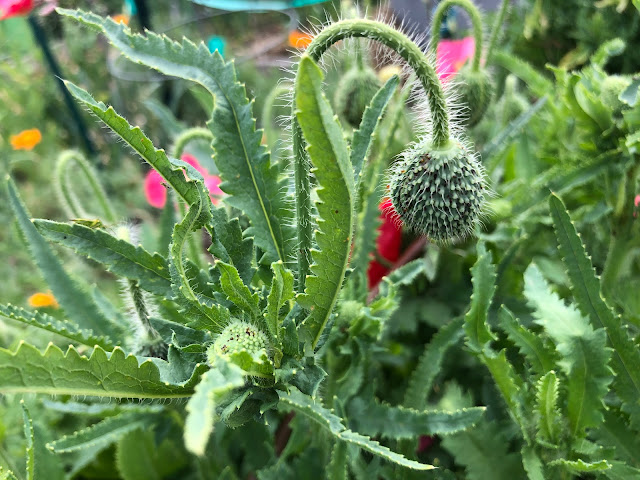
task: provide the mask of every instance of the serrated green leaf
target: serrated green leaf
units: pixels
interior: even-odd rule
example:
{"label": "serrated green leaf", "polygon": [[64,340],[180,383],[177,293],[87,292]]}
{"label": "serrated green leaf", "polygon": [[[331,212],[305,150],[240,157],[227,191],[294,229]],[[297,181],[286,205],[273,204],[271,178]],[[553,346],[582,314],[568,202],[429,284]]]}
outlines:
{"label": "serrated green leaf", "polygon": [[106,335],[115,339],[119,338],[119,333],[117,329],[102,312],[78,281],[72,277],[64,270],[60,261],[51,248],[38,232],[30,220],[28,212],[19,197],[12,180],[7,177],[7,186],[9,194],[10,203],[22,232],[27,241],[29,249],[44,278],[56,299],[66,314],[79,328],[90,329],[99,334]]}
{"label": "serrated green leaf", "polygon": [[167,37],[148,32],[144,36],[132,34],[129,28],[123,25],[87,12],[59,9],[60,13],[73,18],[105,34],[113,45],[132,61],[146,65],[165,74],[196,82],[206,88],[214,96],[214,111],[208,125],[214,136],[213,144],[214,158],[223,181],[220,188],[230,195],[225,199],[228,203],[244,211],[252,221],[252,227],[245,231],[245,236],[254,236],[254,242],[267,253],[261,263],[268,264],[279,259],[286,263],[291,255],[294,242],[294,231],[291,225],[293,212],[286,197],[286,180],[281,177],[279,166],[271,164],[268,152],[261,144],[262,132],[255,129],[255,121],[252,115],[252,103],[247,99],[244,86],[237,81],[233,64],[225,62],[218,52],[211,53],[203,42],[198,46],[185,39],[180,43],[174,42]]}
{"label": "serrated green leaf", "polygon": [[273,378],[273,365],[264,349],[257,352],[250,353],[245,350],[229,354],[227,358],[228,362],[238,366],[244,371],[246,375],[267,378]]}
{"label": "serrated green leaf", "polygon": [[509,443],[505,437],[505,433],[499,427],[496,422],[482,422],[470,431],[444,437],[440,445],[454,457],[456,463],[465,467],[464,480],[510,480],[527,478],[523,468],[520,455],[515,453],[509,453]]}
{"label": "serrated green leaf", "polygon": [[553,370],[542,377],[536,384],[536,404],[535,408],[538,415],[538,434],[546,441],[554,445],[557,441],[559,430],[562,424],[560,413],[558,407],[559,379]]}
{"label": "serrated green leaf", "polygon": [[219,332],[225,327],[230,315],[226,308],[216,304],[197,290],[192,283],[193,276],[188,273],[186,264],[183,259],[183,253],[188,237],[192,231],[197,230],[202,227],[202,221],[207,221],[211,218],[211,214],[203,213],[206,209],[205,197],[209,198],[205,192],[202,183],[198,181],[194,183],[198,197],[191,206],[183,220],[175,225],[172,237],[173,241],[170,247],[170,258],[169,269],[172,280],[172,287],[177,301],[184,309],[184,313],[188,319],[188,324],[196,328],[208,328],[214,332]]}
{"label": "serrated green leaf", "polygon": [[[96,101],[88,92],[66,80],[65,84],[70,93],[117,134],[135,151],[160,174],[163,178],[189,206],[197,202],[199,197],[193,180],[187,180],[182,169],[170,161],[164,150],[156,149],[152,143],[139,127],[133,127],[111,107],[107,107],[103,102]],[[189,170],[190,178],[193,178],[194,171]],[[101,18],[92,14],[96,18]]]}
{"label": "serrated green leaf", "polygon": [[12,471],[4,471],[1,466],[0,469],[0,480],[18,480],[16,476],[14,475]]}
{"label": "serrated green leaf", "polygon": [[366,400],[361,397],[355,397],[349,404],[347,409],[349,420],[355,430],[366,435],[375,437],[380,436],[387,438],[400,439],[416,438],[422,435],[446,435],[465,430],[475,425],[482,417],[486,409],[482,407],[473,407],[450,412],[444,411],[421,411],[409,408],[388,405]]}
{"label": "serrated green leaf", "polygon": [[298,297],[298,303],[311,310],[302,327],[311,339],[312,347],[316,347],[337,301],[343,283],[350,254],[354,223],[354,189],[353,168],[350,162],[348,150],[341,127],[322,91],[322,72],[310,57],[304,56],[299,62],[296,90],[297,117],[308,145],[307,150],[315,169],[316,179],[319,185],[317,208],[319,216],[318,227],[315,237],[318,249],[313,249],[311,255],[314,262],[310,269],[313,275],[307,278],[305,293]]}
{"label": "serrated green leaf", "polygon": [[152,431],[137,428],[124,436],[117,442],[116,457],[116,464],[119,472],[124,480],[162,480],[156,468],[157,460],[157,450]]}
{"label": "serrated green leaf", "polygon": [[611,480],[640,480],[640,470],[629,466],[621,462],[610,462],[611,468],[607,469],[602,472],[605,477]]}
{"label": "serrated green leaf", "polygon": [[522,433],[528,442],[526,424],[521,410],[522,402],[519,395],[522,388],[522,380],[516,373],[512,365],[506,357],[506,351],[503,349],[498,353],[488,350],[485,351],[481,358],[489,370],[504,400],[509,408],[509,412],[513,418],[520,427]]}
{"label": "serrated green leaf", "polygon": [[631,422],[624,412],[610,405],[604,413],[604,421],[598,429],[596,436],[600,445],[616,447],[616,458],[623,459],[633,466],[640,467],[640,457],[637,456],[640,451],[640,438],[634,428],[630,428]]}
{"label": "serrated green leaf", "polygon": [[404,398],[403,406],[419,410],[424,409],[435,378],[439,372],[445,355],[449,348],[456,344],[463,335],[463,328],[464,319],[461,317],[450,322],[437,332],[426,347],[409,379],[407,388]]}
{"label": "serrated green leaf", "polygon": [[603,399],[613,378],[613,373],[608,366],[611,353],[606,347],[606,337],[604,329],[593,330],[587,319],[583,317],[576,309],[566,306],[556,294],[551,292],[539,269],[532,263],[524,274],[525,284],[524,294],[534,311],[536,322],[543,326],[556,345],[557,351],[562,357],[558,364],[567,376],[568,398],[567,412],[572,434],[577,437],[586,427],[599,425],[602,420]]}
{"label": "serrated green leaf", "polygon": [[125,411],[115,416],[109,417],[87,428],[81,430],[50,443],[48,447],[56,453],[67,453],[85,449],[93,449],[100,451],[106,448],[117,441],[125,435],[139,428],[148,428],[156,416],[150,415],[144,415],[139,412],[133,411]]}
{"label": "serrated green leaf", "polygon": [[225,208],[220,207],[212,209],[212,220],[216,236],[208,250],[218,259],[231,264],[237,269],[241,279],[245,284],[250,285],[255,271],[252,265],[254,254],[253,237],[243,238],[243,234],[238,218],[229,219]]}
{"label": "serrated green leaf", "polygon": [[524,445],[521,453],[523,466],[527,474],[528,480],[545,480],[544,472],[544,468],[542,462],[536,453],[532,446]]}
{"label": "serrated green leaf", "polygon": [[294,277],[292,272],[286,269],[284,265],[280,262],[276,262],[271,265],[273,276],[270,291],[267,298],[267,305],[264,315],[267,328],[272,337],[279,341],[281,325],[280,318],[280,309],[295,296],[294,285]]}
{"label": "serrated green leaf", "polygon": [[555,195],[551,195],[549,203],[555,231],[563,261],[567,270],[571,284],[571,289],[578,307],[583,314],[588,316],[595,327],[601,327],[605,329],[609,344],[613,348],[612,367],[616,375],[614,388],[623,401],[631,405],[635,405],[640,397],[640,351],[629,336],[620,319],[606,303],[601,294],[599,280],[596,275],[590,260],[565,207],[561,200]]}
{"label": "serrated green leaf", "polygon": [[328,480],[348,480],[347,463],[347,444],[344,442],[336,441],[331,452],[331,457],[324,477]]}
{"label": "serrated green leaf", "polygon": [[160,255],[156,253],[152,255],[141,246],[135,246],[124,240],[119,239],[100,229],[93,229],[77,224],[69,224],[40,219],[32,220],[39,232],[47,239],[65,246],[91,259],[101,263],[110,271],[115,274],[132,280],[136,280],[141,288],[148,291],[161,296],[170,296],[171,286],[169,270],[165,259]]}
{"label": "serrated green leaf", "polygon": [[31,311],[14,306],[10,305],[0,305],[0,316],[6,317],[15,321],[58,334],[75,342],[92,347],[98,345],[108,351],[112,350],[115,346],[112,340],[107,337],[102,336],[98,336],[89,330],[82,330],[72,323],[64,320],[60,320],[48,314],[38,311]]}
{"label": "serrated green leaf", "polygon": [[602,460],[595,462],[586,462],[580,459],[575,461],[563,459],[555,459],[548,464],[551,466],[557,466],[562,468],[571,473],[578,474],[583,473],[604,471],[611,468],[611,464],[606,460]]}
{"label": "serrated green leaf", "polygon": [[349,430],[342,424],[342,420],[308,396],[302,393],[293,387],[289,393],[279,391],[280,402],[315,422],[327,430],[338,439],[357,446],[383,459],[414,470],[429,470],[435,468],[431,465],[423,464],[410,460],[380,444],[366,436],[360,434]]}
{"label": "serrated green leaf", "polygon": [[365,110],[359,128],[353,133],[352,147],[350,158],[354,170],[355,184],[359,184],[363,164],[369,152],[372,143],[376,135],[376,131],[388,104],[396,90],[399,83],[399,77],[394,75],[378,90]]}
{"label": "serrated green leaf", "polygon": [[492,263],[492,258],[491,253],[487,251],[483,243],[479,242],[477,246],[477,250],[478,254],[476,262],[471,270],[472,277],[473,291],[470,308],[468,312],[465,316],[465,323],[464,327],[467,337],[467,344],[472,351],[476,353],[481,353],[484,349],[494,338],[487,324],[487,315],[495,290],[495,284],[496,272],[495,267]]}
{"label": "serrated green leaf", "polygon": [[260,315],[259,302],[259,295],[256,293],[251,293],[251,290],[242,281],[236,268],[233,266],[217,260],[216,267],[220,273],[220,282],[222,290],[229,300],[242,310],[249,314],[253,319],[257,319]]}
{"label": "serrated green leaf", "polygon": [[158,359],[140,362],[134,355],[127,356],[118,346],[110,354],[97,346],[90,357],[82,356],[71,345],[65,353],[57,346],[50,344],[44,353],[22,341],[15,352],[0,348],[0,392],[5,394],[12,393],[41,393],[53,395],[68,395],[122,398],[181,398],[190,396],[205,366],[198,366],[187,381],[173,384],[169,374],[168,364]]}
{"label": "serrated green leaf", "polygon": [[23,401],[21,404],[23,417],[24,428],[24,432],[26,440],[26,476],[27,480],[34,480],[35,476],[35,461],[34,432],[32,419],[26,406]]}
{"label": "serrated green leaf", "polygon": [[544,344],[541,337],[533,333],[520,324],[510,311],[503,305],[499,312],[498,319],[502,328],[506,333],[509,339],[518,347],[520,351],[531,365],[534,372],[543,375],[553,369],[555,365],[554,352]]}
{"label": "serrated green leaf", "polygon": [[197,386],[194,394],[187,404],[187,418],[185,422],[184,436],[186,448],[193,453],[200,456],[204,455],[208,440],[213,430],[216,413],[216,407],[225,396],[235,389],[244,385],[244,372],[237,366],[226,362],[222,359],[216,359],[216,366],[203,375],[201,381]]}

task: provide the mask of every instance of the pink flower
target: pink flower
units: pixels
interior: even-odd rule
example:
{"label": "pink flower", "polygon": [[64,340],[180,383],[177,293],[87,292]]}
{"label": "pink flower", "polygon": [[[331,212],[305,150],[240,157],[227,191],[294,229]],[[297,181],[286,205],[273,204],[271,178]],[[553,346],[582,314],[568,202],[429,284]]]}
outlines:
{"label": "pink flower", "polygon": [[475,50],[475,43],[473,37],[467,37],[457,40],[450,40],[446,39],[440,40],[437,49],[437,66],[436,71],[441,80],[445,81],[459,70],[465,63],[469,59],[473,57]]}
{"label": "pink flower", "polygon": [[[145,178],[144,187],[145,197],[150,205],[156,208],[163,208],[166,202],[167,194],[163,177],[155,170],[150,170]],[[209,192],[213,205],[217,204],[224,193],[219,187],[221,180],[217,175],[212,175],[201,166],[196,158],[188,154],[184,154],[181,159],[195,168],[204,178],[205,185]]]}
{"label": "pink flower", "polygon": [[0,20],[1,20],[17,16],[28,15],[34,7],[34,0],[0,0]]}

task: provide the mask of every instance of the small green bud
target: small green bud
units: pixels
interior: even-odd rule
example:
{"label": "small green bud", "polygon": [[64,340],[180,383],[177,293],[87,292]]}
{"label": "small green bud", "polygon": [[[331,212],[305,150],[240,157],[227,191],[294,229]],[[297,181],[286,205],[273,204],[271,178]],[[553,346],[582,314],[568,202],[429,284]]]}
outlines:
{"label": "small green bud", "polygon": [[505,89],[503,94],[497,107],[499,115],[503,125],[506,125],[523,113],[529,107],[529,103],[524,95],[519,92],[517,86],[517,77],[511,74],[507,76],[505,83]]}
{"label": "small green bud", "polygon": [[613,115],[619,117],[624,109],[630,107],[619,99],[619,95],[631,84],[631,78],[626,76],[616,75],[606,76],[601,85],[601,98],[604,104],[612,111]]}
{"label": "small green bud", "polygon": [[434,148],[429,142],[421,142],[406,153],[404,158],[394,167],[389,186],[389,194],[396,213],[407,227],[436,241],[443,242],[467,236],[474,227],[482,211],[487,188],[484,176],[484,169],[475,156],[466,151],[460,142],[452,140],[443,148]]}
{"label": "small green bud", "polygon": [[340,118],[347,122],[352,128],[358,128],[361,122],[365,110],[380,87],[379,81],[375,73],[369,68],[364,68],[354,67],[345,74],[338,83],[334,99],[335,108]]}
{"label": "small green bud", "polygon": [[261,331],[253,325],[239,320],[234,320],[221,332],[215,341],[209,348],[207,352],[208,362],[214,365],[216,357],[227,357],[239,352],[246,351],[251,354],[257,353],[268,348],[268,340],[266,334]]}
{"label": "small green bud", "polygon": [[489,106],[494,90],[492,79],[488,71],[481,68],[475,72],[470,66],[466,65],[457,73],[458,88],[461,103],[468,108],[468,117],[466,120],[466,125],[472,127],[478,124],[483,117]]}

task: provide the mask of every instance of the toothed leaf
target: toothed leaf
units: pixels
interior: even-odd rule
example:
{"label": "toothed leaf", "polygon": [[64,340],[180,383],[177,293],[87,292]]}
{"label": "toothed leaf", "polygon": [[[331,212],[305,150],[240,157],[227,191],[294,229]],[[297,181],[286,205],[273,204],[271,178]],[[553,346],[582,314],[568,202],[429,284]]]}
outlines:
{"label": "toothed leaf", "polygon": [[466,333],[468,346],[474,353],[481,353],[484,349],[494,338],[487,324],[487,315],[495,290],[496,269],[492,262],[491,253],[487,251],[483,243],[478,243],[477,248],[478,255],[477,260],[471,270],[472,275],[473,291],[470,308],[465,317],[465,323],[464,328]]}
{"label": "toothed leaf", "polygon": [[563,459],[558,459],[550,462],[549,466],[558,466],[571,473],[576,474],[592,472],[598,472],[610,469],[612,465],[606,460],[602,460],[595,462],[586,462],[580,459],[575,461]]}
{"label": "toothed leaf", "polygon": [[26,310],[12,305],[0,305],[0,316],[1,316],[51,332],[55,333],[78,343],[92,347],[98,345],[104,349],[110,351],[116,346],[114,342],[107,337],[95,335],[92,331],[80,329],[73,323],[64,320],[60,320],[43,312]]}
{"label": "toothed leaf", "polygon": [[141,246],[135,246],[125,240],[119,239],[100,229],[93,229],[77,224],[69,224],[40,219],[32,221],[39,232],[47,239],[70,248],[83,255],[104,265],[107,269],[115,274],[138,282],[140,288],[161,296],[170,296],[171,286],[169,270],[165,259],[160,255],[156,253],[152,255]]}
{"label": "toothed leaf", "polygon": [[186,39],[179,43],[147,31],[145,36],[132,34],[129,28],[108,18],[103,18],[87,12],[59,9],[60,14],[72,17],[106,35],[110,42],[132,61],[146,65],[165,74],[197,82],[208,90],[214,98],[214,107],[212,117],[208,125],[214,136],[212,144],[215,161],[223,181],[220,188],[230,195],[225,199],[231,205],[244,211],[252,221],[252,226],[244,234],[253,237],[256,245],[266,252],[260,263],[268,264],[279,259],[286,263],[291,257],[295,232],[290,226],[293,212],[286,197],[287,181],[281,177],[279,166],[271,164],[268,152],[261,144],[262,132],[256,131],[251,102],[247,99],[244,86],[237,81],[232,62],[226,63],[218,52],[211,53],[203,43],[197,46]]}
{"label": "toothed leaf", "polygon": [[475,425],[482,417],[486,409],[482,407],[473,407],[450,412],[446,411],[419,411],[414,409],[381,404],[376,401],[368,401],[356,396],[350,403],[348,409],[350,422],[355,430],[368,436],[401,439],[417,438],[421,435],[445,435],[465,430]]}
{"label": "toothed leaf", "polygon": [[103,313],[80,283],[66,272],[56,254],[38,232],[30,220],[30,216],[18,195],[12,180],[8,177],[7,181],[10,203],[16,217],[20,229],[26,240],[30,251],[44,278],[60,306],[68,316],[70,320],[77,324],[79,328],[90,329],[96,333],[109,336],[113,338],[119,338],[118,330]]}
{"label": "toothed leaf", "polygon": [[267,298],[267,306],[264,314],[267,327],[270,334],[274,339],[279,339],[281,326],[280,315],[280,309],[295,296],[294,287],[294,277],[292,272],[286,269],[282,263],[276,262],[271,265],[273,276],[271,285],[271,289]]}
{"label": "toothed leaf", "polygon": [[234,266],[218,261],[216,267],[220,273],[220,282],[222,290],[229,300],[242,310],[249,314],[255,320],[260,315],[259,304],[259,297],[257,293],[251,293],[251,290],[242,281],[237,270]]}
{"label": "toothed leaf", "polygon": [[216,416],[216,407],[225,396],[235,389],[244,385],[244,373],[240,368],[221,359],[217,359],[216,367],[203,374],[201,381],[197,386],[194,394],[187,404],[187,418],[185,422],[184,436],[186,448],[193,453],[200,456],[204,455],[209,437],[213,431],[214,423]]}
{"label": "toothed leaf", "polygon": [[572,291],[578,307],[583,314],[588,316],[595,328],[604,327],[609,344],[613,349],[611,365],[616,376],[614,388],[623,401],[635,406],[640,395],[640,351],[629,336],[620,319],[605,302],[600,291],[600,283],[589,258],[566,209],[560,198],[555,195],[551,195],[549,201],[555,231],[563,261],[568,273]]}
{"label": "toothed leaf", "polygon": [[608,391],[608,387],[614,376],[608,365],[612,353],[606,347],[606,337],[604,329],[594,330],[586,319],[575,308],[566,306],[556,294],[552,293],[537,267],[532,263],[525,273],[525,285],[524,294],[533,310],[536,322],[543,326],[556,345],[557,351],[562,357],[558,364],[567,376],[568,401],[567,410],[572,435],[580,435],[586,427],[600,425],[602,418],[603,400]]}
{"label": "toothed leaf", "polygon": [[5,394],[14,393],[40,393],[54,395],[68,395],[125,398],[180,398],[190,396],[204,367],[198,366],[187,381],[174,384],[168,364],[158,359],[141,361],[132,355],[126,356],[120,348],[116,348],[110,353],[105,352],[101,347],[96,347],[90,357],[79,354],[75,348],[71,347],[65,352],[51,343],[43,353],[29,344],[21,343],[15,352],[0,348],[0,391]]}
{"label": "toothed leaf", "polygon": [[291,408],[308,418],[327,430],[339,440],[355,445],[383,459],[413,470],[429,470],[435,468],[431,465],[418,463],[392,451],[391,450],[366,436],[349,430],[342,424],[342,420],[308,396],[300,392],[296,389],[292,388],[289,393],[279,392],[280,401],[283,405]]}
{"label": "toothed leaf", "polygon": [[313,347],[317,345],[337,301],[345,275],[351,249],[354,221],[354,188],[353,169],[341,127],[322,91],[323,73],[310,57],[304,56],[299,63],[296,90],[297,117],[307,143],[307,150],[315,169],[315,175],[319,186],[317,207],[319,218],[315,238],[318,249],[313,249],[311,255],[314,263],[310,268],[312,275],[307,278],[305,293],[298,297],[298,303],[311,310],[302,327],[310,339]]}
{"label": "toothed leaf", "polygon": [[347,463],[347,444],[344,442],[336,441],[331,452],[331,458],[329,462],[325,476],[326,480],[348,480]]}
{"label": "toothed leaf", "polygon": [[538,415],[538,432],[542,439],[553,444],[557,443],[557,438],[562,422],[561,416],[558,407],[559,380],[554,371],[550,371],[538,381],[536,387],[536,411]]}
{"label": "toothed leaf", "polygon": [[26,476],[27,480],[34,480],[35,476],[35,458],[34,435],[34,431],[31,417],[26,406],[22,402],[22,409],[24,428],[24,432],[26,439]]}

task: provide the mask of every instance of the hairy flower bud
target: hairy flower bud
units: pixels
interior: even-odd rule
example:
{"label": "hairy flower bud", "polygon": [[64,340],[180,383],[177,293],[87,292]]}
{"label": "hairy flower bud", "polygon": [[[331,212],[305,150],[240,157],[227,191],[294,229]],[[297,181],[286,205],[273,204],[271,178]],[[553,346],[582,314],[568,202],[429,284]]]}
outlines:
{"label": "hairy flower bud", "polygon": [[475,70],[467,65],[461,69],[457,75],[457,79],[460,83],[458,87],[461,103],[468,108],[468,117],[466,120],[466,125],[472,127],[478,124],[488,109],[494,89],[492,80],[488,71],[484,69]]}
{"label": "hairy flower bud", "polygon": [[266,351],[268,344],[267,336],[261,331],[253,325],[243,321],[235,320],[230,323],[220,334],[207,352],[209,363],[214,364],[216,357],[227,357],[239,352],[246,351],[251,354],[257,353],[262,350]]}
{"label": "hairy flower bud", "polygon": [[464,237],[472,230],[482,211],[487,188],[484,176],[484,169],[475,156],[466,151],[460,142],[452,140],[445,148],[435,148],[426,142],[421,142],[406,153],[404,158],[394,167],[390,181],[389,190],[391,201],[396,212],[405,225],[435,241],[444,242]]}
{"label": "hairy flower bud", "polygon": [[378,90],[380,86],[377,76],[370,68],[353,67],[343,76],[338,84],[334,99],[335,107],[341,119],[347,122],[352,128],[358,128],[360,124],[365,110]]}
{"label": "hairy flower bud", "polygon": [[614,116],[619,117],[624,109],[628,108],[628,105],[623,102],[619,99],[619,95],[631,84],[631,78],[627,76],[615,75],[610,75],[603,80],[601,86],[601,98],[604,104],[609,108],[610,108]]}
{"label": "hairy flower bud", "polygon": [[517,86],[518,78],[511,74],[507,76],[505,83],[505,89],[498,105],[498,113],[504,126],[523,113],[529,107],[529,103],[524,95],[519,92]]}

